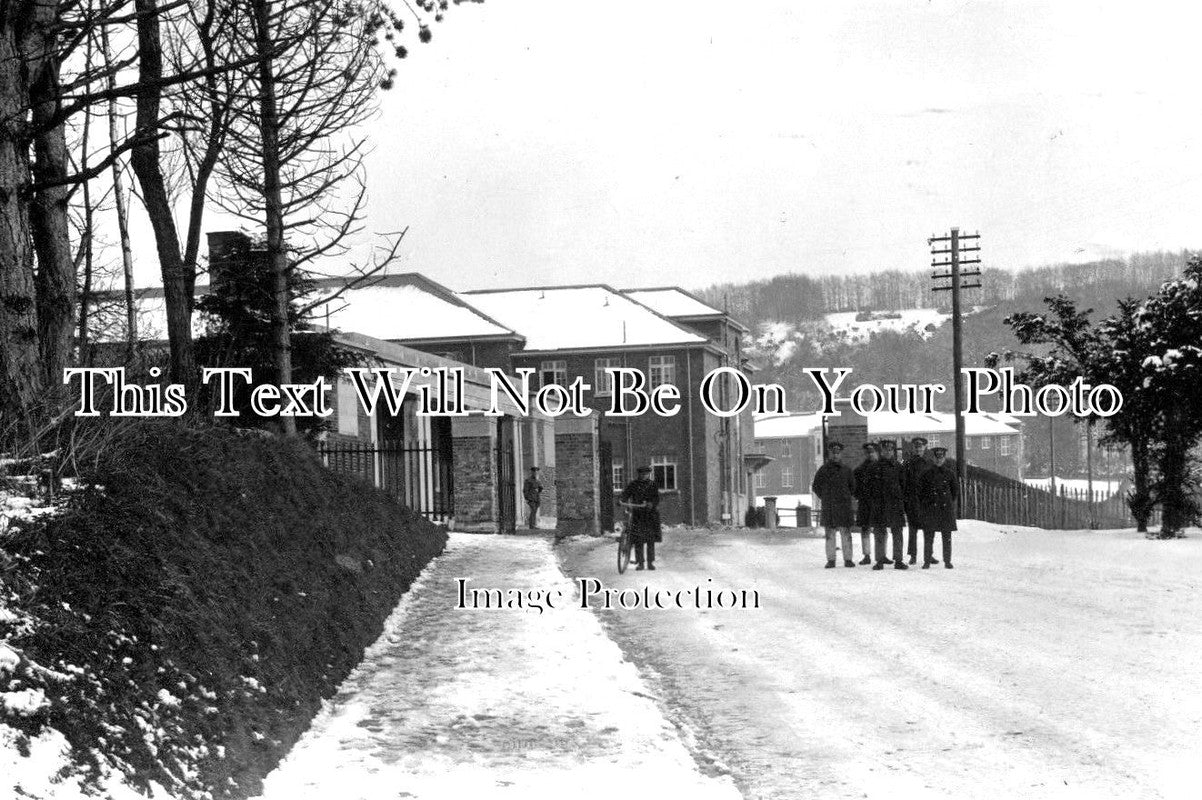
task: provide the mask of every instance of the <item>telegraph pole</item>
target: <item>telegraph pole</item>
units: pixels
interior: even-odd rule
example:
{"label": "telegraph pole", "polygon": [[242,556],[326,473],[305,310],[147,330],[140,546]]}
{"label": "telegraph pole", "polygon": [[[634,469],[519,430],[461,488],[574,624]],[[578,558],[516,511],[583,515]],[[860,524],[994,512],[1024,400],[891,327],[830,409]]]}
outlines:
{"label": "telegraph pole", "polygon": [[[963,254],[979,252],[979,234],[961,234],[958,228],[952,227],[948,236],[931,236],[928,241],[929,245],[936,246],[946,243],[946,249],[932,249],[932,267],[937,270],[931,276],[937,282],[932,291],[950,291],[952,298],[953,363],[953,381],[956,463],[957,476],[962,486],[966,478],[966,467],[965,424],[963,414],[963,391],[961,371],[963,365],[962,346],[962,317],[961,290],[981,287],[980,282],[963,284],[962,279],[966,277],[979,276],[980,257],[963,258]],[[962,266],[973,266],[969,271],[963,271]],[[949,268],[947,272],[937,271],[943,268]],[[971,245],[965,246],[966,240]],[[939,283],[946,280],[950,283]]]}

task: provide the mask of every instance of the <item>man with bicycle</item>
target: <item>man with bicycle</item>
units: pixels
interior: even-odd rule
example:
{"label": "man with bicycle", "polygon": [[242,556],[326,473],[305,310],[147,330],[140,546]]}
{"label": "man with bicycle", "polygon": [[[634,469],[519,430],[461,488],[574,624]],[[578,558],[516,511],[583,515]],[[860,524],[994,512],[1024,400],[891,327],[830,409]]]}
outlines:
{"label": "man with bicycle", "polygon": [[650,569],[655,571],[655,544],[663,540],[658,509],[659,497],[658,487],[650,477],[652,470],[649,466],[640,466],[637,470],[637,478],[629,483],[619,497],[619,503],[630,510],[628,526],[631,544],[635,547],[636,570]]}

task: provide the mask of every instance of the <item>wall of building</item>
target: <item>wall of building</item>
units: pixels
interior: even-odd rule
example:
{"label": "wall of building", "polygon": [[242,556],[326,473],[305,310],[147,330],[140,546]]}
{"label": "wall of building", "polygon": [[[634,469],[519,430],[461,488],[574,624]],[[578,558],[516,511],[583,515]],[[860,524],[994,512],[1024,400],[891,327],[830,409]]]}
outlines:
{"label": "wall of building", "polygon": [[[761,452],[774,459],[759,471],[763,482],[756,490],[756,496],[799,494],[809,494],[813,475],[817,468],[815,453],[815,437],[809,436],[782,438],[763,438],[755,440],[761,443]],[[787,484],[784,479],[786,466],[792,475]]]}
{"label": "wall of building", "polygon": [[495,418],[467,417],[452,419],[452,448],[455,507],[454,530],[493,532],[497,530],[499,515],[498,475],[495,452],[497,441]]}
{"label": "wall of building", "polygon": [[554,482],[557,500],[558,530],[561,534],[588,533],[599,534],[600,512],[598,505],[601,478],[595,418],[576,419],[560,419],[557,425],[554,441],[555,445],[556,475]]}

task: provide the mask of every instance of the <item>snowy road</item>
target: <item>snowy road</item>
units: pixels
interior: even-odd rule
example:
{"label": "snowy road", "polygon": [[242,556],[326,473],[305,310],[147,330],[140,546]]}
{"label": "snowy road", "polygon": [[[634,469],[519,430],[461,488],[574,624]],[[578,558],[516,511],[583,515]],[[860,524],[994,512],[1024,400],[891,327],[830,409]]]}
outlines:
{"label": "snowy road", "polygon": [[676,724],[695,733],[698,749],[717,755],[749,798],[967,798],[1197,798],[1202,758],[1202,615],[1202,538],[1154,543],[1132,533],[1047,532],[968,523],[957,536],[956,569],[871,572],[868,568],[823,570],[822,541],[784,533],[668,532],[658,572],[614,574],[610,541],[571,540],[556,548],[569,575],[602,577],[613,587],[685,588],[699,584],[759,591],[762,608],[754,610],[597,611],[612,636],[648,676]]}
{"label": "snowy road", "polygon": [[675,729],[665,719],[637,671],[606,636],[597,618],[571,602],[554,611],[457,609],[457,578],[468,578],[472,586],[558,589],[572,599],[573,588],[556,564],[547,538],[452,535],[447,552],[428,567],[389,619],[384,634],[281,766],[266,779],[263,796],[272,800],[384,798],[593,798],[662,796],[665,791],[686,792],[690,798],[738,798],[729,778],[704,776]]}

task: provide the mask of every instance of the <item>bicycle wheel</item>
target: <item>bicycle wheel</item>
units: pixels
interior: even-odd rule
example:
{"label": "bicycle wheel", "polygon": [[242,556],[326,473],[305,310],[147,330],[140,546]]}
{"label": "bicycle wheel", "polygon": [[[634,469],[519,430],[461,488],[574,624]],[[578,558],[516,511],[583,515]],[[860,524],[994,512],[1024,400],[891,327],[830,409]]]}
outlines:
{"label": "bicycle wheel", "polygon": [[617,565],[619,574],[624,573],[629,564],[630,558],[630,550],[631,548],[629,532],[624,528],[619,538],[618,543]]}

